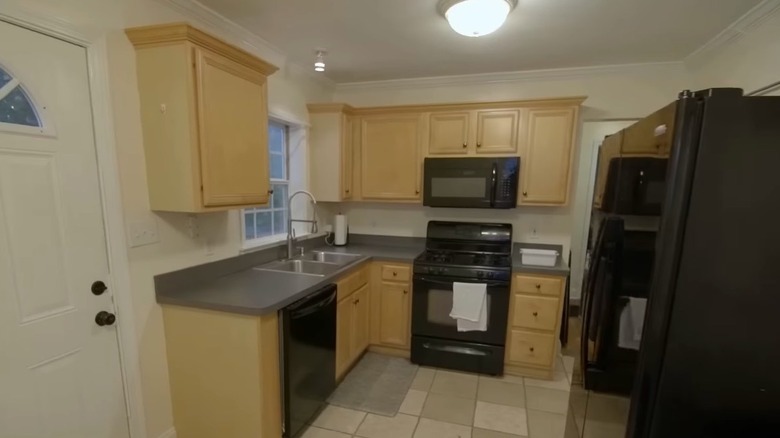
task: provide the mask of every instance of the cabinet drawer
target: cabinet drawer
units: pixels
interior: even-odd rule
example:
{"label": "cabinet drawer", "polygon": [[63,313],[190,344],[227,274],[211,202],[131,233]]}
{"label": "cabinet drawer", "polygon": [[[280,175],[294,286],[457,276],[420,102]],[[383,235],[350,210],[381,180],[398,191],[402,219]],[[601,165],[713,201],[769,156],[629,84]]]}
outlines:
{"label": "cabinet drawer", "polygon": [[534,333],[516,329],[512,329],[510,333],[507,358],[509,362],[515,362],[540,366],[550,366],[552,363],[552,359],[555,343],[555,338],[553,334]]}
{"label": "cabinet drawer", "polygon": [[345,298],[364,285],[368,283],[370,272],[367,266],[364,266],[337,281],[337,300],[340,301]]}
{"label": "cabinet drawer", "polygon": [[558,318],[559,299],[554,297],[532,296],[517,294],[514,297],[512,326],[544,330],[554,330],[556,326]]}
{"label": "cabinet drawer", "polygon": [[533,275],[516,275],[514,283],[514,292],[528,294],[538,294],[560,296],[563,288],[563,283],[564,279],[560,277],[532,276]]}
{"label": "cabinet drawer", "polygon": [[397,265],[391,265],[387,264],[382,266],[382,279],[388,281],[399,281],[408,282],[410,279],[410,275],[411,271],[409,266]]}

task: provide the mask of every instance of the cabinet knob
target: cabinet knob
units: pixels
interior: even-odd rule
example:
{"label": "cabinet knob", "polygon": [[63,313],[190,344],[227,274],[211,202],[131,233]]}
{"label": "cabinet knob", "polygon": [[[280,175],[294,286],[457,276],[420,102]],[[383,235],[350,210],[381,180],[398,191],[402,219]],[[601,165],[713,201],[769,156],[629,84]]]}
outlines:
{"label": "cabinet knob", "polygon": [[360,300],[358,299],[357,299],[352,303],[356,305],[358,304]]}
{"label": "cabinet knob", "polygon": [[393,271],[392,275],[395,277],[396,275],[397,277],[397,272]]}
{"label": "cabinet knob", "polygon": [[462,146],[463,148],[467,148],[467,144],[465,141]]}
{"label": "cabinet knob", "polygon": [[535,317],[539,316],[538,315],[538,312],[535,311],[531,314]]}
{"label": "cabinet knob", "polygon": [[403,292],[403,294],[406,294],[404,295],[408,294],[408,290],[404,289]]}
{"label": "cabinet knob", "polygon": [[350,191],[351,190],[347,189],[346,188],[345,193],[350,193]]}
{"label": "cabinet knob", "polygon": [[415,194],[419,194],[420,193],[419,189],[416,189],[415,192]]}
{"label": "cabinet knob", "polygon": [[482,144],[481,146],[481,142],[477,142],[477,148],[481,148]]}
{"label": "cabinet knob", "polygon": [[534,347],[529,347],[529,351],[532,352],[534,352]]}
{"label": "cabinet knob", "polygon": [[275,190],[271,189],[269,191],[268,189],[268,194],[271,195],[275,192],[273,191]]}
{"label": "cabinet knob", "polygon": [[523,191],[522,194],[523,196],[527,196],[528,195],[527,191]]}
{"label": "cabinet knob", "polygon": [[536,287],[538,289],[542,288],[541,287],[541,284],[536,284],[535,288]]}

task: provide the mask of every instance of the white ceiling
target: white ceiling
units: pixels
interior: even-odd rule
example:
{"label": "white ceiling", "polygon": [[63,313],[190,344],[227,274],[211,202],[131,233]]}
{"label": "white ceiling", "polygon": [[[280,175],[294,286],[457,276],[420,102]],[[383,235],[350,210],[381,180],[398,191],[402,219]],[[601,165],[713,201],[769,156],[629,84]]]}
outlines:
{"label": "white ceiling", "polygon": [[679,61],[705,43],[757,4],[760,0],[521,0],[499,32],[480,38],[468,38],[456,34],[436,11],[437,0],[201,0],[204,4],[263,38],[286,53],[290,61],[305,66],[313,66],[315,48],[327,48],[327,77],[339,83],[422,77],[667,61]]}

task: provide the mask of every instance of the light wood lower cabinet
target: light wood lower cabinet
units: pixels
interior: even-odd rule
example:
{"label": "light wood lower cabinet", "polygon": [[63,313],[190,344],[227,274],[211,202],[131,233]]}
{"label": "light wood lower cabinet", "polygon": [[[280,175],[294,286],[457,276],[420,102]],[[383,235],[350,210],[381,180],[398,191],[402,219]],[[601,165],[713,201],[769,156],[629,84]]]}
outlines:
{"label": "light wood lower cabinet", "polygon": [[369,284],[368,280],[369,266],[363,266],[356,271],[340,279],[337,283],[337,291],[338,301],[337,308],[336,339],[336,378],[340,379],[368,347],[369,335]]}
{"label": "light wood lower cabinet", "polygon": [[548,379],[553,378],[555,359],[557,353],[562,311],[564,303],[563,296],[566,281],[564,277],[526,274],[518,274],[513,277],[512,294],[510,298],[509,325],[506,344],[505,363],[505,373]]}
{"label": "light wood lower cabinet", "polygon": [[407,264],[375,262],[372,267],[371,282],[372,286],[371,311],[371,345],[379,351],[391,354],[408,355],[411,341],[411,299],[412,295],[411,280],[411,265]]}
{"label": "light wood lower cabinet", "polygon": [[379,336],[379,343],[386,345],[405,348],[409,346],[410,338],[409,328],[410,324],[410,314],[409,310],[410,306],[409,288],[408,284],[402,283],[397,283],[382,281],[380,289],[380,304],[381,314]]}
{"label": "light wood lower cabinet", "polygon": [[281,418],[279,352],[279,321],[276,313],[257,317],[168,305],[162,307],[174,424],[178,437],[205,438],[282,437]]}

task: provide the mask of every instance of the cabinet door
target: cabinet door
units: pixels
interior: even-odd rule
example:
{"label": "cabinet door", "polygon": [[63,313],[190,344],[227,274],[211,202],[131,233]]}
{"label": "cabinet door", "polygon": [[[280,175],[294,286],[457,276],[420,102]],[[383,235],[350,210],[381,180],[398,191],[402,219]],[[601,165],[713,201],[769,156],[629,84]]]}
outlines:
{"label": "cabinet door", "polygon": [[606,189],[609,164],[612,159],[620,156],[621,145],[623,140],[623,131],[606,137],[599,150],[598,161],[596,176],[593,204],[595,208],[601,208]]}
{"label": "cabinet door", "polygon": [[342,136],[341,159],[341,195],[342,199],[351,199],[353,195],[353,189],[352,185],[353,177],[353,140],[352,129],[353,121],[351,116],[344,115],[342,121]]}
{"label": "cabinet door", "polygon": [[528,135],[525,147],[525,152],[521,158],[521,194],[520,198],[522,204],[563,204],[567,202],[571,164],[571,159],[577,108],[533,109],[529,110]]}
{"label": "cabinet door", "polygon": [[369,341],[369,289],[367,284],[361,288],[350,298],[354,306],[351,345],[352,358],[359,356],[368,347]]}
{"label": "cabinet door", "polygon": [[468,153],[468,146],[469,116],[469,112],[444,112],[430,114],[430,134],[428,150],[428,155],[445,154],[451,155],[455,154],[464,155]]}
{"label": "cabinet door", "polygon": [[400,283],[382,282],[380,293],[380,342],[383,344],[402,347],[408,347],[410,339],[409,328],[410,323],[409,286],[405,283]]}
{"label": "cabinet door", "polygon": [[362,118],[361,133],[361,194],[364,199],[415,200],[420,199],[420,166],[419,152],[422,129],[421,115],[398,114],[394,115],[369,116]]}
{"label": "cabinet door", "polygon": [[621,150],[621,155],[639,155],[652,156],[657,155],[668,156],[670,150],[676,112],[676,108],[677,102],[673,103],[653,113],[625,129],[623,142]]}
{"label": "cabinet door", "polygon": [[353,295],[339,302],[337,306],[336,370],[336,378],[340,378],[346,370],[350,363],[352,358],[352,340],[351,338],[353,325],[354,313]]}
{"label": "cabinet door", "polygon": [[520,116],[520,111],[516,110],[485,110],[476,112],[477,122],[477,130],[476,151],[478,154],[487,153],[517,153],[518,140],[518,127]]}
{"label": "cabinet door", "polygon": [[266,204],[269,199],[268,136],[265,77],[232,61],[202,49],[197,49],[197,93],[200,160],[203,203],[205,207],[253,205]]}

